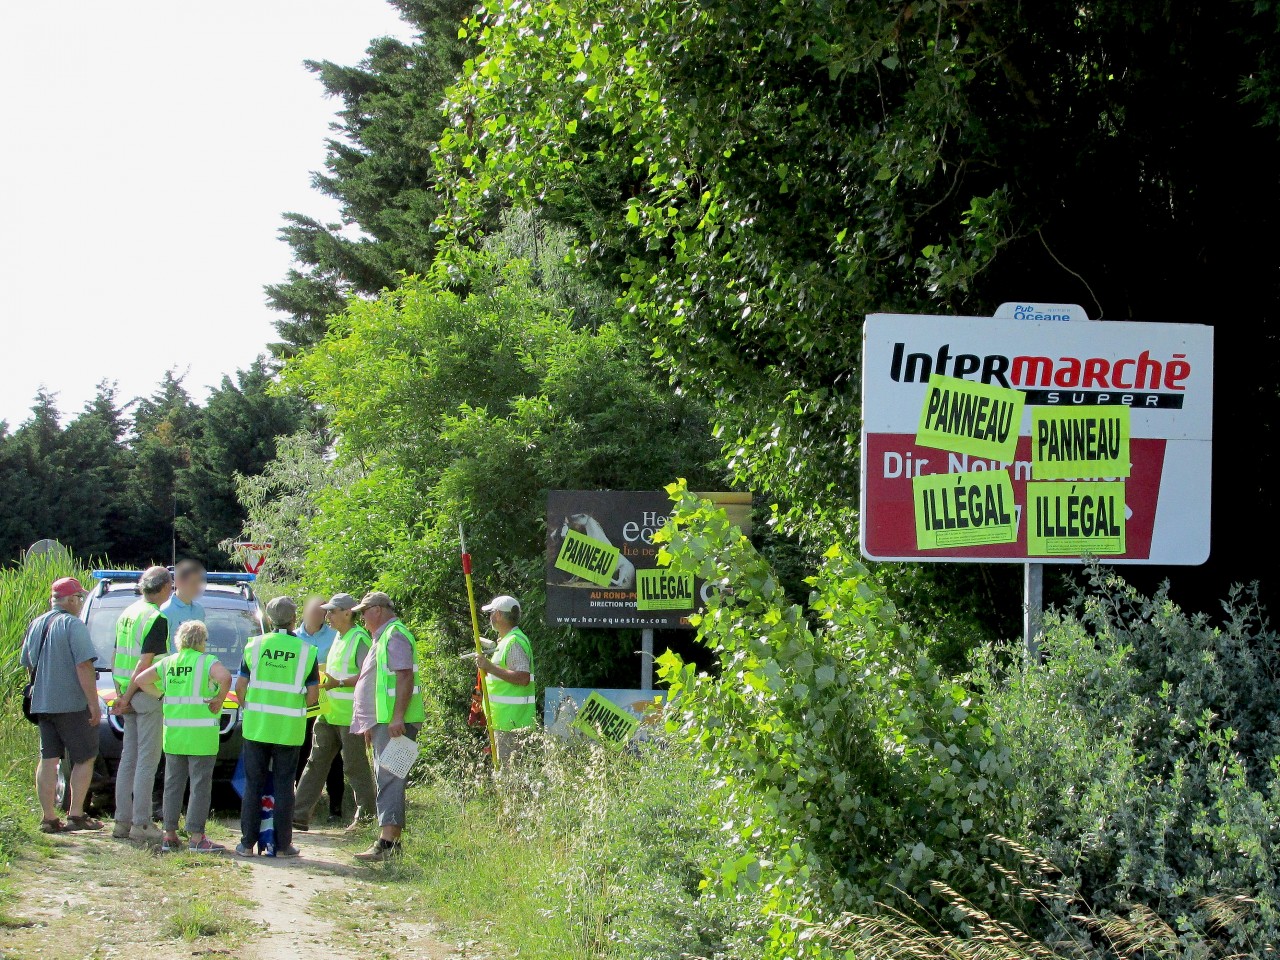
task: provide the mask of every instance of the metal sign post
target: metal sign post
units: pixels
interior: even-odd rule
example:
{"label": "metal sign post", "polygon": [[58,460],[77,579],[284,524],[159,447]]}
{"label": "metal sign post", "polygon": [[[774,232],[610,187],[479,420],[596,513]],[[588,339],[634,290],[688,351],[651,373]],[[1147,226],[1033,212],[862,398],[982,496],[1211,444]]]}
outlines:
{"label": "metal sign post", "polygon": [[1024,638],[1027,658],[1038,663],[1041,658],[1039,639],[1042,632],[1043,616],[1043,577],[1044,563],[1026,563],[1024,567]]}
{"label": "metal sign post", "polygon": [[654,636],[654,632],[652,628],[643,628],[642,634],[640,689],[644,691],[653,690]]}

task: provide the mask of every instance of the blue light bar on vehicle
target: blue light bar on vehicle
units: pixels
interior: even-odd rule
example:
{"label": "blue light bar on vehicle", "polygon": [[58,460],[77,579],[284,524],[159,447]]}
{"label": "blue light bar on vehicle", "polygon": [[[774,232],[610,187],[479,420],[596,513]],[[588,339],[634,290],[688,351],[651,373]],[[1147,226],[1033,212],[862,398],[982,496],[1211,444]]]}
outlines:
{"label": "blue light bar on vehicle", "polygon": [[111,580],[136,581],[140,579],[142,571],[134,570],[92,570],[91,574],[95,579],[102,580]]}
{"label": "blue light bar on vehicle", "polygon": [[[211,572],[206,575],[207,582],[224,584],[243,583],[251,583],[256,581],[256,575],[250,573],[232,572]],[[94,570],[90,573],[95,579],[104,580],[136,582],[140,579],[143,571],[133,570]]]}
{"label": "blue light bar on vehicle", "polygon": [[208,583],[250,583],[256,581],[256,575],[251,573],[231,572],[210,572],[206,574],[206,579]]}

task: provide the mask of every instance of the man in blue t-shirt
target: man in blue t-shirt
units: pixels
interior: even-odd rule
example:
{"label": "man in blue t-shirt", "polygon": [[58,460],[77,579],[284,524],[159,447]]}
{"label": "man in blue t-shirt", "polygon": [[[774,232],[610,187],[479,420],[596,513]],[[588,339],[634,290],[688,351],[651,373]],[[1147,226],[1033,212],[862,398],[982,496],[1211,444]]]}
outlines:
{"label": "man in blue t-shirt", "polygon": [[192,559],[185,559],[177,564],[174,574],[174,591],[166,602],[160,608],[168,623],[168,647],[170,652],[175,652],[175,638],[182,623],[191,620],[205,621],[205,610],[198,600],[203,594],[206,582],[206,572],[204,567],[199,561]]}
{"label": "man in blue t-shirt", "polygon": [[[78,580],[68,577],[54,581],[51,590],[51,609],[29,626],[21,648],[21,663],[34,676],[30,709],[39,726],[41,759],[37,769],[38,798],[43,811],[42,832],[101,829],[102,823],[87,815],[84,808],[98,751],[101,705],[96,688],[95,653],[88,629],[78,617],[86,595]],[[56,788],[60,761],[65,753],[72,766],[70,781],[70,814],[65,822],[59,817],[56,805]]]}

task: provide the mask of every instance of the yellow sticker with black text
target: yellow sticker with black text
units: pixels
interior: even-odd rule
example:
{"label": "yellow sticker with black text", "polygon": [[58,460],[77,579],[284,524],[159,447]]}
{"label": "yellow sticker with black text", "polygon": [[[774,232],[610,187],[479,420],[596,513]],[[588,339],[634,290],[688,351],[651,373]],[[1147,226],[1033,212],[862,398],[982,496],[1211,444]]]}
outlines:
{"label": "yellow sticker with black text", "polygon": [[607,700],[596,691],[592,691],[570,724],[570,727],[597,741],[608,745],[623,746],[630,740],[639,726],[639,719],[629,712]]}
{"label": "yellow sticker with black text", "polygon": [[567,534],[555,562],[555,567],[600,586],[610,585],[621,555],[617,548],[570,529]]}
{"label": "yellow sticker with black text", "polygon": [[930,377],[916,437],[917,444],[977,457],[1009,462],[1014,460],[1021,424],[1025,398],[1022,391],[936,374]]}
{"label": "yellow sticker with black text", "polygon": [[1115,555],[1124,553],[1126,524],[1125,483],[1121,481],[1033,482],[1027,484],[1028,556],[1052,556]]}
{"label": "yellow sticker with black text", "polygon": [[1011,543],[1017,540],[1018,522],[1011,479],[1007,468],[991,471],[920,475],[912,478],[917,547],[922,550],[948,547]]}
{"label": "yellow sticker with black text", "polygon": [[1130,474],[1130,409],[1126,406],[1080,408],[1033,407],[1031,415],[1032,477],[1036,480],[1127,478]]}
{"label": "yellow sticker with black text", "polygon": [[680,574],[665,568],[637,570],[636,594],[638,611],[668,610],[692,610],[694,606],[694,578],[692,574]]}

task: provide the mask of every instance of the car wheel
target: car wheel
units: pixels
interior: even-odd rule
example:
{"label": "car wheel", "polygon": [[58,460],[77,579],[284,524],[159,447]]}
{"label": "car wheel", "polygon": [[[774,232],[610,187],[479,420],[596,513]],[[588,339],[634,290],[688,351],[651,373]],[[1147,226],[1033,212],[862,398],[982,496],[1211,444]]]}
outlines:
{"label": "car wheel", "polygon": [[72,765],[65,756],[59,763],[58,776],[56,786],[56,806],[64,813],[70,810],[71,794],[70,776]]}

